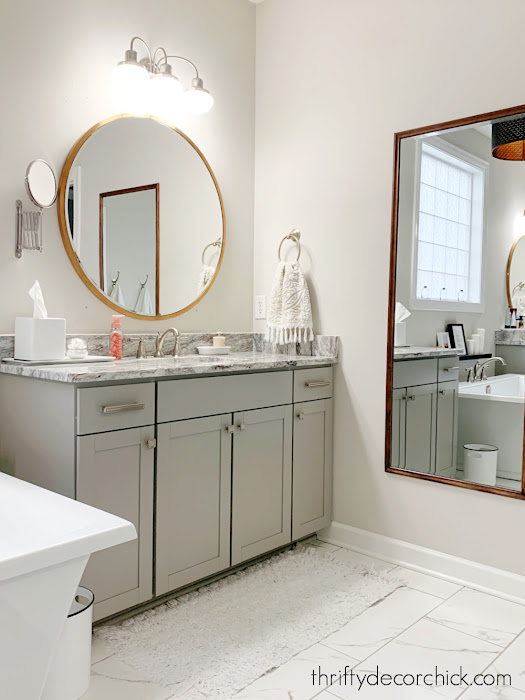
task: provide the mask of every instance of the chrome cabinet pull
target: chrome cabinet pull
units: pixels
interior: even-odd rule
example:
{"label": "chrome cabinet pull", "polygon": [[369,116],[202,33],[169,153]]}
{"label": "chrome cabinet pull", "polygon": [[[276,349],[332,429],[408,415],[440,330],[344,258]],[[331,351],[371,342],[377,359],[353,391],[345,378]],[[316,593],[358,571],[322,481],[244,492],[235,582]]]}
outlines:
{"label": "chrome cabinet pull", "polygon": [[146,447],[149,449],[153,449],[155,448],[157,444],[157,440],[155,439],[149,439],[147,440],[146,441]]}
{"label": "chrome cabinet pull", "polygon": [[459,371],[459,366],[455,366],[457,367],[443,368],[444,373],[445,372],[448,372]]}
{"label": "chrome cabinet pull", "polygon": [[132,403],[130,404],[114,405],[104,406],[100,407],[103,414],[109,414],[127,412],[143,410],[145,409],[145,403]]}
{"label": "chrome cabinet pull", "polygon": [[328,381],[314,381],[310,382],[306,382],[305,385],[308,388],[314,388],[330,386],[330,382]]}
{"label": "chrome cabinet pull", "polygon": [[305,413],[301,411],[301,412],[297,414],[297,418],[300,420],[304,420],[305,416]]}
{"label": "chrome cabinet pull", "polygon": [[235,426],[233,425],[229,425],[225,427],[225,429],[229,434],[233,434],[235,431]]}
{"label": "chrome cabinet pull", "polygon": [[241,431],[245,430],[246,428],[246,424],[243,422],[242,422],[238,425],[238,429]]}
{"label": "chrome cabinet pull", "polygon": [[445,395],[446,393],[446,391],[442,389],[440,391],[439,389],[439,394],[441,395]]}
{"label": "chrome cabinet pull", "polygon": [[416,395],[410,395],[406,398],[409,400],[414,401],[416,397],[414,396]]}

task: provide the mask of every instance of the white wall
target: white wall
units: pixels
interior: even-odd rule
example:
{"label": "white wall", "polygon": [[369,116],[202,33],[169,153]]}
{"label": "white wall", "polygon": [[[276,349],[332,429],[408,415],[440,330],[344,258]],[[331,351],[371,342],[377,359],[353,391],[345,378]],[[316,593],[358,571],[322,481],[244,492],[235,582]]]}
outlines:
{"label": "white wall", "polygon": [[[171,53],[180,53],[195,61],[215,99],[215,107],[207,116],[189,118],[179,125],[204,153],[214,171],[223,194],[227,220],[225,257],[218,279],[204,300],[192,310],[174,321],[180,331],[245,330],[252,326],[252,265],[253,219],[255,6],[246,0],[155,0],[145,4],[140,0],[94,0],[84,3],[55,0],[51,2],[3,0],[2,7],[0,53],[0,84],[2,88],[0,143],[0,281],[3,301],[0,305],[0,334],[13,332],[15,315],[31,315],[32,307],[27,292],[36,277],[41,282],[50,315],[66,317],[69,332],[108,332],[112,312],[86,289],[68,261],[59,233],[55,207],[44,214],[44,253],[26,252],[20,261],[14,257],[14,224],[15,200],[20,197],[29,206],[24,190],[25,168],[33,158],[47,158],[59,174],[72,144],[93,124],[113,114],[108,92],[113,66],[121,60],[132,36],[138,33],[154,46],[164,45]],[[166,322],[150,322],[124,318],[125,331],[148,331],[166,327]],[[187,85],[193,76],[188,68],[177,66],[179,76]]]}
{"label": "white wall", "polygon": [[254,294],[269,292],[279,238],[295,225],[301,230],[314,299],[317,332],[341,334],[343,350],[336,384],[334,518],[340,522],[525,575],[525,560],[520,556],[525,508],[524,502],[384,473],[384,429],[388,286],[393,136],[394,132],[523,103],[520,56],[525,5],[521,0],[501,0],[496,14],[490,0],[332,0],[267,0],[257,6],[256,175]]}

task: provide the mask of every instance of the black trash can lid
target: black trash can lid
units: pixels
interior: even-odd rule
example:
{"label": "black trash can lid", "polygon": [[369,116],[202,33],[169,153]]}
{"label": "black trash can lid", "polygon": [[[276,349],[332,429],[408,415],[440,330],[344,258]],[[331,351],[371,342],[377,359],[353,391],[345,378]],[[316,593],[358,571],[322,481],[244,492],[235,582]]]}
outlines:
{"label": "black trash can lid", "polygon": [[464,449],[481,452],[488,452],[497,451],[498,447],[492,445],[480,444],[464,444]]}

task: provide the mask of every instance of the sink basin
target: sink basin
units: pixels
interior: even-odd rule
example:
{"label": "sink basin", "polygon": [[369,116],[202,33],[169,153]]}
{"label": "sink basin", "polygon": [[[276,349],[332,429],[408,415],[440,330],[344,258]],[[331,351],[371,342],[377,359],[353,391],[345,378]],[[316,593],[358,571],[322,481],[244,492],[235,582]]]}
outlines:
{"label": "sink basin", "polygon": [[67,616],[79,582],[91,553],[135,539],[137,535],[134,525],[125,520],[7,475],[0,472],[0,528],[2,535],[0,547],[0,672],[2,697],[20,700],[34,700],[40,697],[59,637]]}

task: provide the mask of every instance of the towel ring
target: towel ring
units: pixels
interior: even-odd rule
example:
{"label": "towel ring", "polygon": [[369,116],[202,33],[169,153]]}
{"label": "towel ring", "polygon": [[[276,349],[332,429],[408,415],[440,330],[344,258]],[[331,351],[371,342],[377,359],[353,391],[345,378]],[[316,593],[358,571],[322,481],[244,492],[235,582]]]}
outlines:
{"label": "towel ring", "polygon": [[220,248],[222,245],[222,240],[223,239],[219,238],[217,240],[209,244],[204,248],[201,259],[203,266],[204,264],[204,260],[205,254],[208,248],[212,247],[216,247]]}
{"label": "towel ring", "polygon": [[301,249],[300,240],[301,234],[298,229],[294,229],[281,240],[278,251],[278,260],[282,263],[281,256],[281,251],[283,243],[287,240],[291,240],[297,245],[298,249],[296,261],[298,261],[300,257],[301,253]]}

